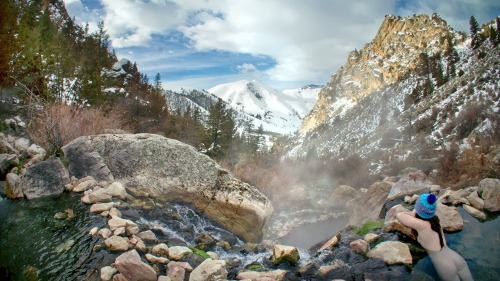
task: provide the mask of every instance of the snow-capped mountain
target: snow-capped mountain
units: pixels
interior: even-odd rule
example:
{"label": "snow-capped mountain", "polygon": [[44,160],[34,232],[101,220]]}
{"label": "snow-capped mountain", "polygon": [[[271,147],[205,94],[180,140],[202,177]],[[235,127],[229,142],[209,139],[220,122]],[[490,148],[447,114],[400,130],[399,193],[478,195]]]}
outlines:
{"label": "snow-capped mountain", "polygon": [[221,84],[211,88],[208,92],[220,98],[228,103],[235,110],[249,115],[254,118],[253,123],[256,128],[262,125],[265,131],[283,134],[290,134],[295,132],[299,127],[303,119],[309,112],[314,105],[317,99],[317,95],[320,89],[320,86],[307,86],[300,89],[288,90],[281,92],[270,87],[256,80],[241,80],[236,82]]}

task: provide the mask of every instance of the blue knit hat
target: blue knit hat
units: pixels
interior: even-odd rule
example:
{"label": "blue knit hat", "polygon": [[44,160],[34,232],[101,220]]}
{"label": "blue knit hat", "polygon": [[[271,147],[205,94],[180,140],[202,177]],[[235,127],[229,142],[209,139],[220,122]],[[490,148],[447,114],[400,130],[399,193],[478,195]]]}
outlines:
{"label": "blue knit hat", "polygon": [[428,194],[426,193],[421,195],[415,204],[415,210],[418,215],[422,218],[427,219],[432,218],[435,214],[436,209],[437,205],[437,199],[435,195],[433,194]]}

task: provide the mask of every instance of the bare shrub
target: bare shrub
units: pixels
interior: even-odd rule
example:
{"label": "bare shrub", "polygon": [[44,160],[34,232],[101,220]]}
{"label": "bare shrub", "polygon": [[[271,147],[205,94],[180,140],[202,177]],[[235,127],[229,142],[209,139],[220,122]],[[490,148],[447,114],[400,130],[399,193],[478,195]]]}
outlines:
{"label": "bare shrub", "polygon": [[123,121],[124,120],[118,111],[114,111],[106,112],[99,108],[75,108],[63,103],[56,103],[45,107],[43,111],[38,112],[31,121],[28,128],[30,137],[34,142],[44,147],[49,153],[49,155],[59,155],[63,146],[78,137],[103,133],[107,130],[128,130]]}

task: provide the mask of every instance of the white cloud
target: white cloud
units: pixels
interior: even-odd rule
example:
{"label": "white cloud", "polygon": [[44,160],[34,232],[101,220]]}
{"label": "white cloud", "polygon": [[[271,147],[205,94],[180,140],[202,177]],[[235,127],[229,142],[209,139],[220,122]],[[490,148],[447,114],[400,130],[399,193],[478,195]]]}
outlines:
{"label": "white cloud", "polygon": [[349,51],[357,47],[360,48],[374,36],[383,18],[393,7],[393,1],[374,0],[359,1],[355,4],[344,2],[324,0],[310,1],[296,1],[282,0],[270,1],[242,0],[230,2],[221,0],[209,2],[210,9],[219,13],[222,17],[204,13],[199,14],[201,19],[196,25],[180,27],[185,35],[193,40],[193,46],[199,50],[208,50],[213,49],[270,56],[276,60],[276,66],[266,72],[271,79],[292,81],[297,80],[324,80],[343,64]]}
{"label": "white cloud", "polygon": [[[326,83],[331,75],[344,63],[349,52],[356,48],[360,49],[374,37],[385,15],[392,14],[407,15],[438,12],[449,24],[458,29],[467,30],[469,15],[475,15],[479,22],[484,22],[493,9],[499,10],[500,2],[479,0],[452,0],[446,1],[424,0],[369,0],[347,1],[316,0],[312,1],[294,0],[203,0],[100,0],[104,10],[101,15],[111,39],[114,48],[120,49],[133,46],[153,47],[162,43],[155,40],[154,36],[170,35],[174,32],[181,32],[189,41],[184,42],[191,51],[210,51],[215,50],[228,52],[267,56],[273,60],[272,68],[265,70],[266,80],[278,83],[286,81],[309,81],[313,83]],[[78,11],[83,11],[80,0],[65,0],[67,5]],[[240,72],[251,72],[251,65],[234,66]],[[95,13],[86,12],[87,18],[95,18]],[[154,68],[153,63],[147,67]]]}
{"label": "white cloud", "polygon": [[237,70],[241,73],[246,73],[253,72],[257,71],[257,67],[253,64],[249,63],[245,63],[237,66]]}

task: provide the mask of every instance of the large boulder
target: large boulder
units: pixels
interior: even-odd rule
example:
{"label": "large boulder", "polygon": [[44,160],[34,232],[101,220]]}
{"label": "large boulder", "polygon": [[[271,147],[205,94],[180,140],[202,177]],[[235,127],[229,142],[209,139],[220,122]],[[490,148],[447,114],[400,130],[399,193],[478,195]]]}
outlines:
{"label": "large boulder", "polygon": [[353,212],[349,220],[349,225],[360,225],[369,221],[377,220],[381,211],[383,207],[388,194],[394,184],[394,183],[388,180],[383,180],[385,181],[380,181],[373,184],[368,188],[367,192],[362,195],[357,204],[359,206],[363,206],[362,208],[360,207],[354,208]]}
{"label": "large boulder", "polygon": [[22,178],[22,190],[27,199],[30,199],[61,194],[64,190],[66,184],[70,183],[68,171],[62,162],[59,158],[51,158],[49,159],[38,163],[28,167],[25,174]]}
{"label": "large boulder", "polygon": [[479,183],[479,187],[478,192],[484,201],[484,209],[491,212],[498,212],[500,209],[500,179],[485,178]]}
{"label": "large boulder", "polygon": [[424,192],[429,192],[430,189],[436,187],[428,178],[425,173],[419,170],[419,171],[409,173],[401,177],[400,180],[395,183],[392,187],[388,195],[387,196],[387,200],[393,200],[401,196]]}
{"label": "large boulder", "polygon": [[148,196],[155,199],[169,201],[180,201],[193,205],[198,211],[244,239],[252,242],[259,241],[263,234],[262,230],[273,210],[271,203],[264,195],[255,188],[238,180],[207,156],[198,152],[192,147],[178,141],[152,134],[124,134],[118,135],[106,134],[102,135],[81,137],[63,147],[71,175],[80,178],[90,175],[98,181],[119,181],[131,193],[138,196]]}

